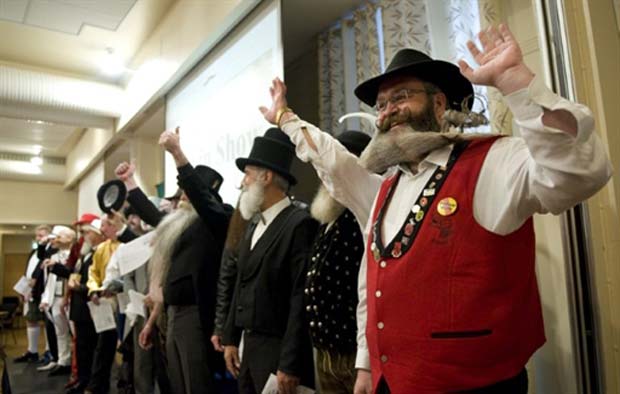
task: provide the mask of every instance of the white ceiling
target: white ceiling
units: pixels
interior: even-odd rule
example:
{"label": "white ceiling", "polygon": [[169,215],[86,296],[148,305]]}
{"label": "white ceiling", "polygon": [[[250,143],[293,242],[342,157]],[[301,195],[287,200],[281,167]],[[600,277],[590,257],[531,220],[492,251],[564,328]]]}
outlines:
{"label": "white ceiling", "polygon": [[63,151],[64,145],[75,133],[79,133],[82,129],[77,127],[38,121],[32,121],[0,117],[0,151],[5,152],[27,154],[35,154],[39,152],[33,147],[40,146],[43,156],[65,156],[67,152]]}
{"label": "white ceiling", "polygon": [[129,62],[144,41],[176,0],[0,0],[0,61],[18,64],[108,82],[116,82],[115,78],[102,75],[99,68],[101,60],[107,56],[107,48],[111,48],[124,61]]}
{"label": "white ceiling", "polygon": [[[40,73],[30,78],[69,77],[67,82],[83,89],[90,89],[95,85],[87,85],[91,80],[112,86],[121,83],[121,77],[105,76],[100,69],[101,62],[111,51],[127,65],[176,0],[0,0],[0,63],[18,70]],[[85,115],[75,111],[67,111],[61,114],[52,107],[43,107],[39,104],[10,101],[0,95],[0,179],[65,182],[64,159],[79,139],[85,127],[94,126],[104,118]],[[38,145],[46,162],[39,169],[29,163],[29,156],[36,153]],[[112,126],[114,119],[110,117],[107,123]]]}
{"label": "white ceiling", "polygon": [[[100,65],[111,49],[125,64],[129,65],[141,46],[177,1],[208,1],[204,0],[0,0],[0,68],[3,66],[33,73],[41,73],[37,77],[66,77],[77,83],[94,81],[109,86],[117,87],[123,83],[122,78],[102,75]],[[87,122],[115,121],[110,115],[99,115],[99,120],[92,114],[67,111],[55,111],[54,107],[8,100],[0,93],[0,179],[63,182],[65,177],[64,160],[84,131],[84,127],[96,126]],[[316,35],[327,28],[345,13],[362,4],[364,0],[282,0],[283,38],[285,64],[297,57],[316,42]],[[148,114],[149,119],[134,133],[137,138],[154,138],[161,132],[164,116],[163,105]],[[29,162],[37,144],[41,147],[45,163],[38,168]],[[82,85],[90,92],[93,85]]]}

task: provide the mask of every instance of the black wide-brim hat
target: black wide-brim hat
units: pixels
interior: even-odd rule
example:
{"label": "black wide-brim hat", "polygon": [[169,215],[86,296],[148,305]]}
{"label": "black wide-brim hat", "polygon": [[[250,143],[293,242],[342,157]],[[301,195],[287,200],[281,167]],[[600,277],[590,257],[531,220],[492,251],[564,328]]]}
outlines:
{"label": "black wide-brim hat", "polygon": [[363,132],[357,131],[348,130],[343,132],[337,136],[337,140],[350,152],[354,154],[359,157],[361,153],[366,147],[370,141],[371,137]]}
{"label": "black wide-brim hat", "polygon": [[220,174],[215,170],[205,165],[196,165],[194,169],[196,173],[201,179],[211,190],[215,195],[219,201],[222,201],[219,192],[220,187],[224,180],[221,174]]}
{"label": "black wide-brim hat", "polygon": [[435,60],[422,52],[412,49],[403,49],[397,52],[383,74],[370,79],[358,85],[354,92],[359,99],[370,106],[375,105],[380,85],[387,80],[396,76],[410,76],[436,85],[447,97],[448,107],[452,109],[461,110],[461,104],[466,97],[471,96],[467,102],[468,108],[471,109],[473,104],[473,86],[460,72],[459,68],[451,63],[439,60]]}
{"label": "black wide-brim hat", "polygon": [[126,188],[123,182],[119,180],[112,180],[102,185],[98,190],[97,195],[98,203],[101,210],[106,213],[112,213],[112,210],[119,211],[123,205],[126,198],[127,192]]}
{"label": "black wide-brim hat", "polygon": [[297,182],[296,178],[290,173],[290,169],[295,153],[295,149],[289,138],[284,132],[277,128],[270,128],[265,132],[264,136],[255,137],[250,154],[247,158],[236,158],[236,166],[243,172],[247,165],[251,165],[264,168],[271,170],[285,178],[291,186],[295,185]]}

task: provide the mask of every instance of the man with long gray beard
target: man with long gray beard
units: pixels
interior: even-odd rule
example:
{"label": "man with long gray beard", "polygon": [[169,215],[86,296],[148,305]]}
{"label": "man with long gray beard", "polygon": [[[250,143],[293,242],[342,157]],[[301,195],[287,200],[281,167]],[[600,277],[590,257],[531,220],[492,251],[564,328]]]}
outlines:
{"label": "man with long gray beard", "polygon": [[[312,253],[305,288],[305,304],[308,327],[316,354],[316,367],[318,382],[321,394],[345,394],[353,392],[355,376],[356,336],[357,279],[364,248],[361,229],[353,214],[330,196],[324,185],[320,185],[319,190],[311,205],[311,215],[321,223],[312,248]],[[337,140],[351,152],[358,157],[370,141],[369,135],[356,131],[346,131],[337,136]]]}
{"label": "man with long gray beard", "polygon": [[[155,303],[152,314],[140,334],[139,341],[145,347],[149,347],[153,338],[153,329],[157,315],[163,304],[167,306],[166,352],[171,389],[175,393],[216,393],[213,375],[216,371],[223,371],[223,356],[214,350],[209,341],[213,328],[218,271],[229,220],[232,213],[232,207],[223,203],[218,193],[223,179],[219,173],[206,166],[192,167],[181,148],[178,128],[174,131],[164,131],[160,136],[159,144],[172,155],[177,166],[179,186],[183,191],[178,209],[164,217],[144,196],[134,184],[129,187],[128,200],[145,222],[156,227],[153,253],[149,263],[151,271],[149,296]],[[135,167],[124,162],[117,170],[117,176],[125,181],[132,178]]]}
{"label": "man with long gray beard", "polygon": [[[246,220],[252,219],[239,246],[238,271],[233,300],[228,313],[223,339],[227,369],[238,379],[240,392],[244,394],[261,393],[271,373],[276,375],[279,393],[294,394],[298,385],[313,386],[312,352],[304,320],[303,295],[308,256],[317,225],[306,211],[292,204],[287,194],[290,186],[297,182],[289,170],[295,153],[289,139],[281,130],[273,128],[266,131],[264,136],[255,138],[249,157],[236,159],[237,167],[245,173],[239,204],[240,212]],[[239,362],[238,348],[242,332],[244,342],[242,362]]]}
{"label": "man with long gray beard", "polygon": [[[594,132],[591,111],[553,94],[523,62],[521,49],[505,25],[480,32],[481,51],[470,41],[467,46],[480,67],[474,70],[464,61],[459,62],[460,69],[450,63],[434,60],[419,51],[405,48],[397,53],[383,74],[362,83],[354,90],[359,99],[377,109],[379,131],[359,161],[325,133],[296,117],[287,106],[285,85],[276,78],[271,88],[273,106],[260,108],[268,122],[279,124],[297,146],[298,157],[312,162],[331,195],[354,212],[361,225],[365,227],[366,248],[359,281],[357,377],[355,393],[527,393],[526,362],[545,340],[535,269],[535,240],[532,221],[533,213],[560,213],[597,192],[611,176],[611,168],[602,143]],[[446,110],[459,110],[462,102],[471,108],[472,82],[498,88],[513,112],[522,137],[468,136],[455,133],[438,133]],[[389,170],[383,177],[374,173]]]}

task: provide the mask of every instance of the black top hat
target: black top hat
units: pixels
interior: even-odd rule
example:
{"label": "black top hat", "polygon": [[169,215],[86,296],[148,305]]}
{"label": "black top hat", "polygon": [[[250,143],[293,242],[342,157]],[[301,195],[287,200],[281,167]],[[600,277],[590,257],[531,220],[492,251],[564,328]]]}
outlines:
{"label": "black top hat", "polygon": [[119,180],[112,180],[102,185],[98,190],[97,195],[98,203],[101,210],[106,213],[111,213],[113,210],[118,211],[122,207],[126,197],[127,191],[123,182]]}
{"label": "black top hat", "polygon": [[354,91],[355,95],[363,102],[371,106],[375,106],[379,87],[386,80],[395,76],[405,75],[418,78],[423,81],[435,84],[446,95],[449,108],[460,110],[462,101],[467,97],[471,95],[467,103],[470,110],[473,104],[473,86],[460,72],[459,68],[451,63],[433,59],[421,52],[413,49],[403,49],[398,51],[383,74],[370,79],[360,84]]}
{"label": "black top hat", "polygon": [[221,198],[218,193],[221,185],[223,182],[223,177],[215,170],[207,166],[203,165],[196,165],[194,169],[197,174],[202,180],[214,193],[217,198],[221,201]]}
{"label": "black top hat", "polygon": [[359,131],[345,131],[338,135],[337,140],[350,152],[356,155],[356,156],[360,156],[361,152],[366,148],[371,139],[371,137],[364,133]]}
{"label": "black top hat", "polygon": [[243,172],[246,165],[253,165],[271,170],[282,176],[289,182],[291,186],[297,183],[296,179],[290,172],[290,167],[295,154],[294,146],[287,135],[278,128],[270,128],[265,132],[264,136],[255,138],[250,154],[248,158],[236,158],[236,166]]}

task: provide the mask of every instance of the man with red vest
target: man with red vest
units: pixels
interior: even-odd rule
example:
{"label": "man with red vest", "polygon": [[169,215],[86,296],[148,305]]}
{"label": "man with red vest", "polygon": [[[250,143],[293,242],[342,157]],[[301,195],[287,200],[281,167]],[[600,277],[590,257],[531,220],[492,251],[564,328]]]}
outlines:
{"label": "man with red vest", "polygon": [[[533,213],[560,213],[602,189],[612,172],[603,144],[593,131],[594,123],[590,109],[557,96],[524,63],[519,46],[505,25],[480,32],[481,51],[470,41],[467,46],[480,66],[475,70],[462,60],[458,66],[434,59],[410,48],[398,52],[383,74],[362,83],[354,90],[358,98],[378,111],[377,132],[359,161],[328,134],[299,119],[287,106],[285,85],[277,78],[272,84],[272,108],[260,108],[265,118],[289,135],[301,160],[311,162],[331,195],[354,213],[365,233],[366,251],[361,265],[359,282],[357,376],[355,393],[527,393],[527,375],[523,366],[545,339],[534,265],[535,247],[532,217]],[[472,83],[497,87],[513,112],[521,138],[446,132],[445,119],[469,122],[468,112],[458,113],[462,107],[471,108]]]}

